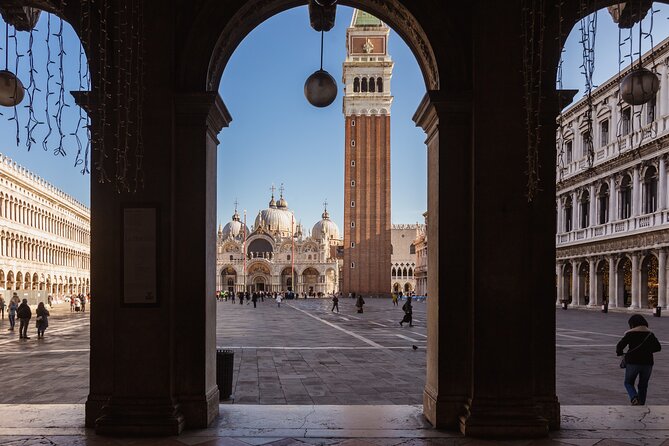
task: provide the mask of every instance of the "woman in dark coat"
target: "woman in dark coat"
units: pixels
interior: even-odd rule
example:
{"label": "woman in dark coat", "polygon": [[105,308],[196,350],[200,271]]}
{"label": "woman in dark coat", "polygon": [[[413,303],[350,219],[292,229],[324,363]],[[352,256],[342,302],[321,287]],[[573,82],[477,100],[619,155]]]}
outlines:
{"label": "woman in dark coat", "polygon": [[356,302],[357,312],[358,313],[363,313],[363,307],[365,303],[364,299],[363,299],[362,295],[358,295]]}
{"label": "woman in dark coat", "polygon": [[[653,357],[653,353],[661,350],[661,346],[658,340],[648,327],[648,323],[642,315],[638,314],[634,314],[630,318],[628,322],[630,329],[626,331],[624,336],[618,343],[616,347],[616,352],[618,356],[624,355],[626,361],[624,385],[628,393],[632,405],[645,405],[648,385],[654,362]],[[638,390],[635,387],[635,380],[639,377]],[[628,347],[627,352],[624,352],[625,347]]]}
{"label": "woman in dark coat", "polygon": [[410,327],[413,327],[412,322],[412,298],[413,297],[409,296],[406,301],[402,308],[405,314],[403,318],[400,322],[400,325],[403,326],[403,322],[404,323],[408,322]]}
{"label": "woman in dark coat", "polygon": [[36,311],[36,325],[37,329],[38,339],[43,339],[45,330],[48,326],[48,318],[50,315],[49,311],[46,309],[44,303],[40,302]]}

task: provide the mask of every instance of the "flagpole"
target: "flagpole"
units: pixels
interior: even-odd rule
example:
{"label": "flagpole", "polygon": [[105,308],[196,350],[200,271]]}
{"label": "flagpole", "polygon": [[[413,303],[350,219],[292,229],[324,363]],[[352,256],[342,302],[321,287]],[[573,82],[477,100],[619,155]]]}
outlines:
{"label": "flagpole", "polygon": [[246,270],[246,258],[247,260],[246,247],[247,236],[246,229],[246,210],[244,210],[244,220],[243,231],[244,235],[243,250],[243,263],[244,285],[244,290],[242,291],[246,292],[246,281],[247,277]]}

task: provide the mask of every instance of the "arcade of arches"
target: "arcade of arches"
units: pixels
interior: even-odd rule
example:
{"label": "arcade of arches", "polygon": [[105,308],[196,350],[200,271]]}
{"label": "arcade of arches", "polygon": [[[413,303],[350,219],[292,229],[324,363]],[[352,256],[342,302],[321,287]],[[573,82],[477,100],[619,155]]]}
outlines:
{"label": "arcade of arches", "polygon": [[[438,428],[462,430],[467,436],[538,437],[560,427],[560,408],[555,389],[555,118],[559,110],[554,78],[559,57],[558,16],[546,16],[543,55],[544,76],[537,155],[541,185],[530,203],[527,197],[527,136],[522,51],[522,2],[422,2],[403,0],[343,0],[339,3],[364,9],[392,26],[412,50],[423,73],[427,92],[413,118],[425,130],[427,151],[429,260],[426,371],[423,414]],[[166,2],[156,9],[146,0],[144,27],[145,100],[142,132],[144,188],[133,194],[119,193],[113,185],[91,181],[91,281],[96,291],[96,309],[91,315],[90,389],[86,405],[86,424],[102,434],[176,434],[184,428],[206,427],[226,406],[219,406],[215,374],[216,327],[215,306],[216,179],[217,135],[233,118],[217,92],[224,68],[238,44],[262,21],[289,8],[306,4],[306,0],[184,1]],[[122,214],[128,206],[146,207],[148,202],[158,213],[156,236],[157,303],[137,306],[123,304]],[[100,116],[104,110],[105,130],[116,128],[117,110],[132,101],[122,92],[107,91],[107,96],[78,94],[76,99],[87,108],[93,125],[93,162],[114,164],[114,158],[100,159]],[[77,30],[80,1],[63,2],[50,0],[12,0],[15,6],[37,6],[64,15]],[[562,30],[568,30],[580,18],[583,1],[563,0]],[[99,46],[93,42],[87,50],[92,74],[99,73]],[[109,17],[128,5],[130,0],[107,1]],[[115,88],[114,70],[109,68],[106,86]],[[7,19],[17,21],[23,9],[15,7]],[[115,28],[109,27],[109,42],[116,42]],[[98,17],[93,14],[91,28],[99,29]],[[104,98],[93,107],[86,98]]]}

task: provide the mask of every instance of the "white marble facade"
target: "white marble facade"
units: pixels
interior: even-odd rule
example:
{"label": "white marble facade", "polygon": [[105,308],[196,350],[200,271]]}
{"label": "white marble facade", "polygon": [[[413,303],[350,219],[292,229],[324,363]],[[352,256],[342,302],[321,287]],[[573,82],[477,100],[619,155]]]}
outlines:
{"label": "white marble facade", "polygon": [[394,293],[401,291],[406,294],[416,291],[416,280],[415,276],[416,262],[416,248],[415,241],[418,235],[425,230],[425,225],[417,224],[393,224],[391,230],[391,242],[392,246],[391,261],[391,289]]}
{"label": "white marble facade", "polygon": [[338,253],[343,245],[337,225],[330,218],[326,208],[323,213],[321,220],[315,223],[309,234],[306,234],[282,195],[277,202],[272,194],[268,207],[259,211],[250,230],[244,223],[245,218],[235,210],[232,220],[223,227],[219,226],[217,241],[217,291],[254,291],[277,292],[293,291],[312,295],[338,293],[340,288],[340,278],[341,260]]}
{"label": "white marble facade", "polygon": [[[648,308],[667,305],[667,253],[669,249],[669,214],[667,172],[669,142],[669,38],[665,40],[643,56],[643,63],[646,68],[656,71],[660,81],[660,89],[655,98],[645,105],[632,107],[618,99],[619,84],[617,76],[604,83],[592,93],[592,109],[585,98],[566,108],[558,120],[557,149],[556,226],[556,282],[558,302],[567,301],[575,305],[599,306],[606,301],[611,307]],[[588,143],[594,148],[591,163],[588,157]],[[591,126],[587,117],[589,110],[591,118]]]}
{"label": "white marble facade", "polygon": [[55,300],[74,294],[86,294],[90,292],[90,210],[84,205],[26,169],[18,165],[8,157],[0,154],[0,291],[6,299],[16,292],[22,298],[28,298],[31,304],[46,300],[50,293]]}

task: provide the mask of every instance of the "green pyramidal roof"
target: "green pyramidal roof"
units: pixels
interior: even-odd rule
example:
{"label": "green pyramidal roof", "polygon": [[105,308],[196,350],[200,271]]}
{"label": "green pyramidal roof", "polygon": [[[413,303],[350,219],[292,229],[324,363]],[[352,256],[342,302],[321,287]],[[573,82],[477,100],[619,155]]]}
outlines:
{"label": "green pyramidal roof", "polygon": [[356,17],[353,26],[382,26],[381,20],[370,14],[360,10],[356,10]]}

